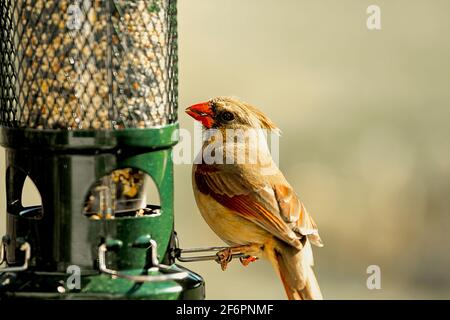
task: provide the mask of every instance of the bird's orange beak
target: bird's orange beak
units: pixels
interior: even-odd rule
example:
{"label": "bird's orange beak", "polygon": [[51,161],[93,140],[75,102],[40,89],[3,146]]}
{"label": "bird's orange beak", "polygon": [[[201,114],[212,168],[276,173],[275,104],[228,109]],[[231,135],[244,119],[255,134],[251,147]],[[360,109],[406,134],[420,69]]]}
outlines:
{"label": "bird's orange beak", "polygon": [[185,112],[196,120],[202,123],[205,127],[209,129],[213,126],[214,122],[213,115],[214,117],[213,111],[209,103],[207,102],[203,102],[205,103],[199,103],[187,108]]}

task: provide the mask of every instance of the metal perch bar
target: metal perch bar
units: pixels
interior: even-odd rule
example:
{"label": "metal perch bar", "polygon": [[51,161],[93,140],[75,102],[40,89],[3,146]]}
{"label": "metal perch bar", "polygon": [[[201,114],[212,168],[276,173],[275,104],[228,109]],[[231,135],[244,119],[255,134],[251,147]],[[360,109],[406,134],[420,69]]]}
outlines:
{"label": "metal perch bar", "polygon": [[[25,252],[24,262],[22,266],[12,267],[8,267],[0,269],[0,275],[1,273],[14,272],[19,272],[26,271],[28,268],[28,264],[31,257],[31,247],[29,243],[25,242],[20,246],[20,250]],[[2,252],[2,260],[4,259],[6,262],[6,253],[3,247]],[[2,248],[3,246],[3,241],[2,243]]]}
{"label": "metal perch bar", "polygon": [[[209,261],[213,260],[219,262],[218,258],[217,253],[223,250],[230,248],[231,247],[219,247],[210,247],[194,248],[184,249],[176,248],[174,254],[175,258],[181,262],[188,262]],[[206,252],[215,252],[214,254],[204,255],[191,256],[185,257],[182,255],[187,254],[200,253],[204,253]],[[242,253],[232,254],[231,259],[245,257],[246,255]]]}

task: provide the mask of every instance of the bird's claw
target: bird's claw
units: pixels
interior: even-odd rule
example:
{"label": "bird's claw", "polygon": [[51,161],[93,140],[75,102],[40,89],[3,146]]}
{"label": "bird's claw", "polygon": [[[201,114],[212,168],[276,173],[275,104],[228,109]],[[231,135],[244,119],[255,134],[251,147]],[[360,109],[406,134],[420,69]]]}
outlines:
{"label": "bird's claw", "polygon": [[249,264],[258,260],[258,258],[253,256],[244,256],[246,257],[241,257],[239,258],[241,263],[244,267],[247,267]]}
{"label": "bird's claw", "polygon": [[217,258],[216,260],[221,266],[222,271],[225,271],[229,262],[232,260],[232,253],[230,248],[227,248],[217,252]]}

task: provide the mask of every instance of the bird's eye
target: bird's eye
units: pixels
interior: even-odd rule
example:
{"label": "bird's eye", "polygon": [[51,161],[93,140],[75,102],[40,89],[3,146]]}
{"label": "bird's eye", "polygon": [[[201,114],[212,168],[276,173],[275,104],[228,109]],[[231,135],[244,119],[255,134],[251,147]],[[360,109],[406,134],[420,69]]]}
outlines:
{"label": "bird's eye", "polygon": [[234,120],[234,114],[228,111],[226,111],[221,114],[221,119],[227,122]]}

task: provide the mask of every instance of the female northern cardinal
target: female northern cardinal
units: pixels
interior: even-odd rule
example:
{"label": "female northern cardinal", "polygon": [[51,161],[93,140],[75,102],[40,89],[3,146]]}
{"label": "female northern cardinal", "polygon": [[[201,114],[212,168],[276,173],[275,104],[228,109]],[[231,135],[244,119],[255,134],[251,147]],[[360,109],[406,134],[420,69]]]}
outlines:
{"label": "female northern cardinal", "polygon": [[[217,135],[204,142],[203,151],[215,144],[214,154],[230,155],[232,161],[226,160],[213,162],[204,160],[200,163],[193,166],[193,188],[197,204],[203,217],[216,234],[231,247],[218,253],[218,257],[224,271],[233,254],[244,253],[246,258],[241,258],[241,262],[246,265],[260,257],[266,257],[273,265],[281,279],[289,299],[293,300],[314,299],[322,299],[321,292],[312,269],[313,259],[310,243],[320,247],[323,246],[315,223],[281,172],[273,161],[268,148],[259,143],[244,141],[236,141],[236,136],[230,137],[230,132],[239,131],[239,135],[251,130],[255,131],[266,129],[277,132],[278,129],[272,121],[255,107],[232,98],[220,97],[187,108],[186,112],[196,120],[200,121],[206,129],[212,129],[222,137],[220,141]],[[247,156],[251,154],[257,154],[256,161],[234,161],[243,154]]]}

